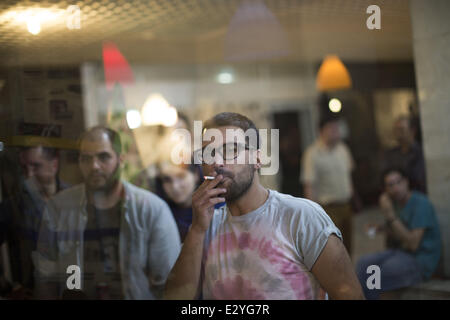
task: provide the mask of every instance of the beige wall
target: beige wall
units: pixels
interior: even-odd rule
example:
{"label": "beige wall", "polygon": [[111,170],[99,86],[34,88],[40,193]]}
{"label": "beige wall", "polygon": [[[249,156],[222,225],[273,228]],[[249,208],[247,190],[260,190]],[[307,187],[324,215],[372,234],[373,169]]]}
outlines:
{"label": "beige wall", "polygon": [[413,41],[416,75],[419,99],[421,110],[421,118],[429,195],[438,212],[444,245],[444,266],[446,275],[450,276],[450,145],[450,21],[449,17],[450,7],[450,0],[435,0],[431,1],[411,0],[411,12],[413,31]]}

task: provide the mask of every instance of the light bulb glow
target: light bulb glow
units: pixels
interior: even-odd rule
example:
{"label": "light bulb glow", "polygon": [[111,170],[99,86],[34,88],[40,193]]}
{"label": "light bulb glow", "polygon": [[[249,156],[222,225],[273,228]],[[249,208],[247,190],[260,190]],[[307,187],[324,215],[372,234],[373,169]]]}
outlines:
{"label": "light bulb glow", "polygon": [[177,112],[175,108],[171,106],[169,106],[169,108],[164,109],[162,118],[161,120],[163,125],[167,127],[170,127],[176,124],[178,117]]}
{"label": "light bulb glow", "polygon": [[31,17],[27,22],[27,28],[30,33],[34,35],[36,35],[40,33],[41,29],[41,25],[40,20],[36,17]]}
{"label": "light bulb glow", "polygon": [[176,124],[178,117],[176,109],[167,102],[164,97],[159,94],[152,94],[146,101],[141,111],[142,115],[142,121],[144,125],[163,125],[168,127]]}
{"label": "light bulb glow", "polygon": [[342,107],[342,103],[338,99],[334,98],[329,101],[329,108],[331,112],[337,113],[341,111]]}
{"label": "light bulb glow", "polygon": [[131,129],[135,129],[141,126],[142,121],[141,120],[141,115],[139,111],[137,110],[128,110],[126,116],[127,123],[129,128]]}
{"label": "light bulb glow", "polygon": [[233,82],[234,82],[234,77],[232,73],[228,72],[221,72],[217,77],[217,81],[222,84],[229,84]]}
{"label": "light bulb glow", "polygon": [[67,15],[66,11],[62,9],[50,8],[39,8],[15,8],[12,10],[5,11],[0,14],[0,23],[8,24],[12,26],[25,25],[27,30],[32,34],[35,35],[39,34],[43,25],[53,26],[57,25],[65,20]]}

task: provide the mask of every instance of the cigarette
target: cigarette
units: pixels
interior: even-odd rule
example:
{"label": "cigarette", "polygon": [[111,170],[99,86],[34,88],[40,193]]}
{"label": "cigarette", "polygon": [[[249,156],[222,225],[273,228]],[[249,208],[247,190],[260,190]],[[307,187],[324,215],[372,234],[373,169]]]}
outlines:
{"label": "cigarette", "polygon": [[204,176],[204,179],[207,180],[213,180],[216,178],[212,176]]}

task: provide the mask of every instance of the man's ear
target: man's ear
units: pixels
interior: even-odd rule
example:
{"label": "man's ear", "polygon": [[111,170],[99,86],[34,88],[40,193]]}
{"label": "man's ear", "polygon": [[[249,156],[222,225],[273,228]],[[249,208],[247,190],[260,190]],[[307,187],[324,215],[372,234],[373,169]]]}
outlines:
{"label": "man's ear", "polygon": [[258,149],[256,151],[256,160],[255,169],[259,170],[260,169],[262,165],[261,158],[261,151],[262,150]]}
{"label": "man's ear", "polygon": [[119,162],[121,167],[122,167],[125,160],[125,158],[124,154],[120,154],[119,157]]}

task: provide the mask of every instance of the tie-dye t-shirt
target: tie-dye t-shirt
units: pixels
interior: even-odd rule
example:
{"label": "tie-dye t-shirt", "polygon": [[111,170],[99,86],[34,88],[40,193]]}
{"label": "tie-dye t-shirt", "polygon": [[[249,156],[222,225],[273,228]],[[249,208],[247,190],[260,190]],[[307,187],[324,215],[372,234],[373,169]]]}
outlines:
{"label": "tie-dye t-shirt", "polygon": [[202,293],[204,299],[240,299],[244,300],[271,299],[320,299],[326,296],[311,271],[314,264],[331,234],[335,234],[342,239],[341,234],[329,217],[319,205],[309,200],[293,197],[269,189],[269,197],[260,208],[241,216],[232,216],[226,206],[216,209],[205,239],[204,254],[202,264]]}

